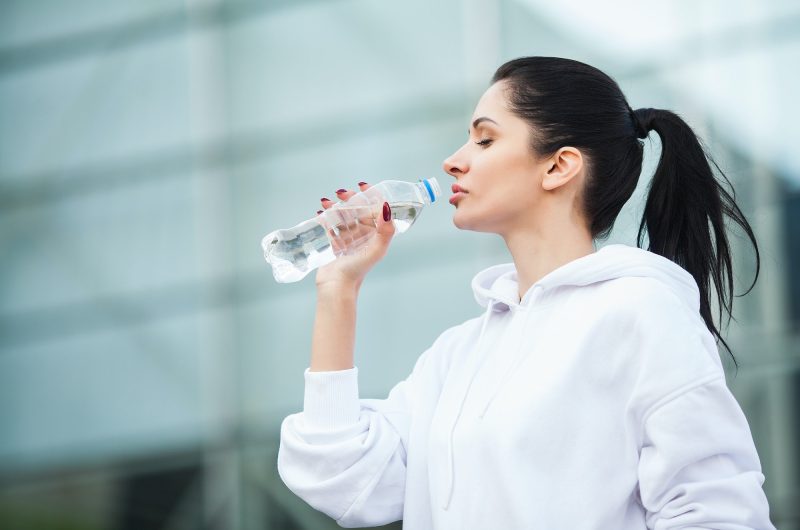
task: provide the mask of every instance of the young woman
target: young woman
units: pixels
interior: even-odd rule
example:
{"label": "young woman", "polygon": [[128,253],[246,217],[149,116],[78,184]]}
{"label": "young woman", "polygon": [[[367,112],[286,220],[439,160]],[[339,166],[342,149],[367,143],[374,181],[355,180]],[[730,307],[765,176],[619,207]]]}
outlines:
{"label": "young woman", "polygon": [[[511,61],[499,67],[470,120],[468,142],[443,162],[445,171],[453,177],[454,223],[458,228],[501,235],[514,260],[477,273],[471,285],[484,314],[445,331],[419,358],[408,378],[398,383],[384,400],[359,398],[353,355],[357,294],[366,274],[386,253],[394,232],[392,222],[379,218],[373,240],[366,252],[340,258],[317,271],[318,300],[310,366],[305,372],[304,410],[284,419],[277,468],[290,490],[346,527],[379,525],[402,519],[405,529],[571,529],[623,530],[689,528],[773,529],[762,485],[765,479],[745,416],[727,387],[716,342],[725,343],[711,318],[711,281],[722,307],[730,314],[733,290],[730,251],[723,222],[726,214],[746,232],[758,252],[755,238],[743,214],[712,172],[710,162],[693,131],[676,113],[655,109],[632,110],[615,81],[587,64],[561,58],[529,57]],[[644,139],[653,130],[661,137],[662,153],[649,193],[636,247],[610,244],[596,251],[595,240],[605,238],[640,177]],[[650,250],[639,248],[645,227]],[[340,200],[354,193],[341,189]]]}

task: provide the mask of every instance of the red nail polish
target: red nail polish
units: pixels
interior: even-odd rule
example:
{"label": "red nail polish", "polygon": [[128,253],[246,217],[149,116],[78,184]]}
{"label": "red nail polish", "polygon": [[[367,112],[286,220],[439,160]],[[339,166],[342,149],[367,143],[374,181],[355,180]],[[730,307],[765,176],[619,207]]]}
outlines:
{"label": "red nail polish", "polygon": [[342,189],[340,189],[335,192],[338,194],[344,193],[348,190]]}
{"label": "red nail polish", "polygon": [[391,218],[391,210],[389,205],[388,202],[384,202],[383,209],[383,215],[384,221],[389,222]]}
{"label": "red nail polish", "polygon": [[324,198],[324,197],[319,200],[321,201],[327,201],[331,202],[331,200],[327,198]]}
{"label": "red nail polish", "polygon": [[315,213],[319,214],[323,213],[323,210],[319,210]]}
{"label": "red nail polish", "polygon": [[359,182],[358,185],[361,186],[368,184],[365,182]]}

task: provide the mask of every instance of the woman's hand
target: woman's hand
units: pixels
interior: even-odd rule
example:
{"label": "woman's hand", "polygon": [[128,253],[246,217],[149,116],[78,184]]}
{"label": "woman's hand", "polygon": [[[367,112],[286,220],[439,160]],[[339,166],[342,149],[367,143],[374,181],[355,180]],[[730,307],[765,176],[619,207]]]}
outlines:
{"label": "woman's hand", "polygon": [[[350,219],[346,228],[336,233],[332,229],[328,232],[335,253],[338,257],[334,261],[319,268],[316,275],[316,284],[318,288],[339,287],[354,288],[358,289],[367,273],[373,266],[385,256],[395,231],[388,204],[384,203],[382,210],[374,219],[372,215],[354,216]],[[347,247],[346,243],[364,237],[369,239],[363,247],[351,254],[340,255]],[[341,189],[336,192],[339,199],[344,202],[358,192]],[[322,198],[322,206],[326,210],[334,206],[335,202]],[[367,183],[359,183],[360,191],[364,191],[370,187]],[[325,211],[319,211],[320,216]]]}

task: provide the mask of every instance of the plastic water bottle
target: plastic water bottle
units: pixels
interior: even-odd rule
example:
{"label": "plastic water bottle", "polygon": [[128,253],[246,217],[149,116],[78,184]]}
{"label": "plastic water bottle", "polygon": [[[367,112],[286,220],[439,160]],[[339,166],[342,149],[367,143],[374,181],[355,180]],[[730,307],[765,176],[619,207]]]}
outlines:
{"label": "plastic water bottle", "polygon": [[441,196],[441,190],[435,177],[414,182],[387,180],[376,184],[344,201],[337,203],[322,213],[291,228],[273,231],[264,237],[261,243],[266,261],[271,264],[275,280],[281,284],[299,281],[312,271],[332,261],[342,255],[349,255],[366,246],[377,230],[378,216],[382,216],[383,203],[388,201],[391,211],[391,217],[397,233],[404,233],[416,220],[425,206],[434,202]]}

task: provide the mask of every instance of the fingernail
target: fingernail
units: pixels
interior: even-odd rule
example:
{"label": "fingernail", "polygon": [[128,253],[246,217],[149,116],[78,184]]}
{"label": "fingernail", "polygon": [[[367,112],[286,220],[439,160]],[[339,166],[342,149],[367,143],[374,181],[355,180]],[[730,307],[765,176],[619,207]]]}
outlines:
{"label": "fingernail", "polygon": [[321,201],[327,201],[331,202],[331,200],[327,198],[324,198],[324,197],[319,200]]}
{"label": "fingernail", "polygon": [[384,202],[383,209],[383,215],[384,221],[389,222],[391,218],[391,210],[389,205],[388,202]]}
{"label": "fingernail", "polygon": [[319,214],[323,213],[323,210],[319,210],[315,213]]}
{"label": "fingernail", "polygon": [[361,186],[368,184],[365,182],[359,182],[358,185]]}
{"label": "fingernail", "polygon": [[340,189],[335,192],[338,194],[344,193],[348,190],[342,189]]}

